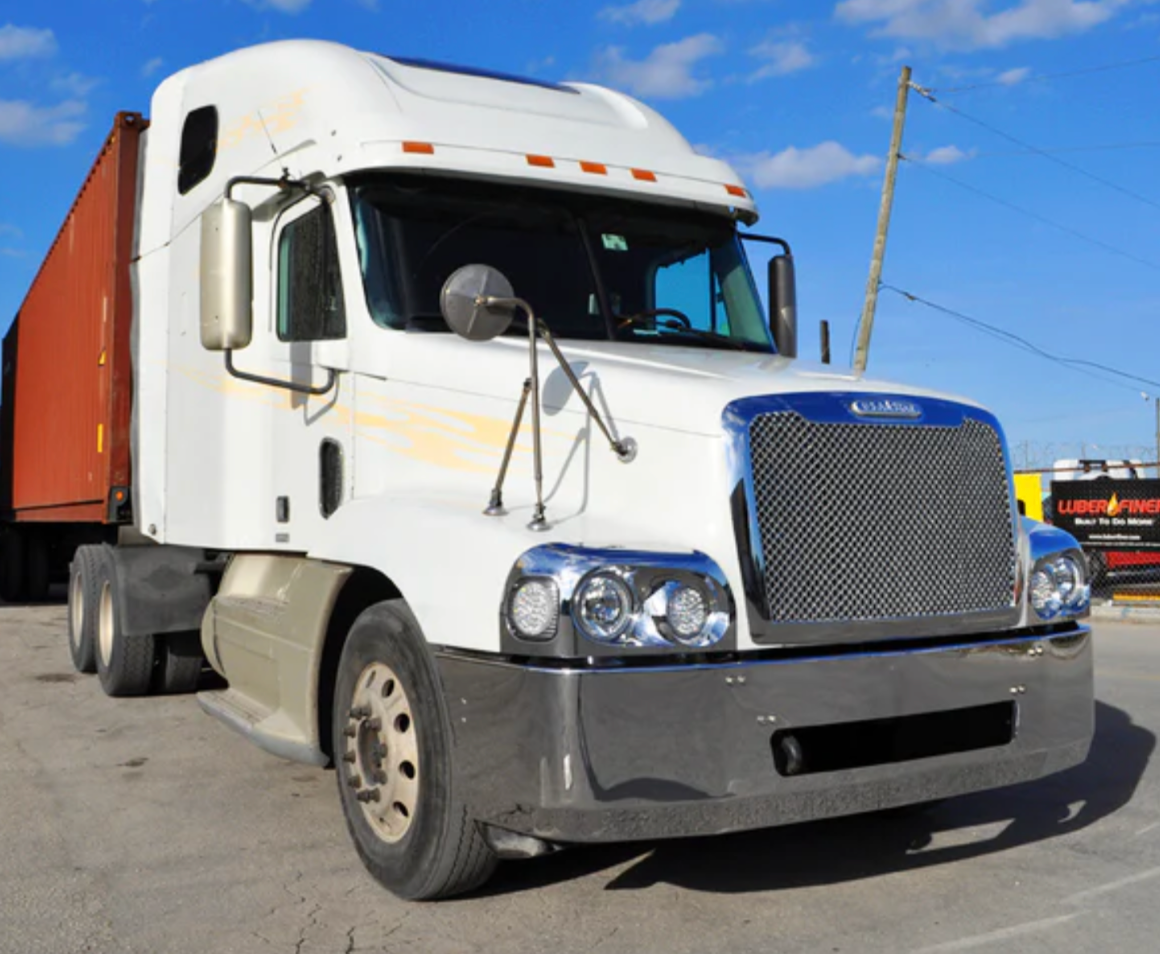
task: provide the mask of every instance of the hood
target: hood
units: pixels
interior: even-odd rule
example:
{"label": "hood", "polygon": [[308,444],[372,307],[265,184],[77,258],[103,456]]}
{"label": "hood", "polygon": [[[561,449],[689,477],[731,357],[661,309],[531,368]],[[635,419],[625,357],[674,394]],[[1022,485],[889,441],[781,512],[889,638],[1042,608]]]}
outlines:
{"label": "hood", "polygon": [[[658,427],[715,437],[720,435],[725,406],[742,397],[810,392],[839,392],[939,398],[978,407],[977,403],[958,396],[870,378],[828,366],[773,355],[727,350],[617,342],[561,342],[559,347],[601,411],[607,414],[622,432],[630,425]],[[444,334],[408,334],[402,337],[406,348],[387,348],[396,380],[437,388],[444,387],[515,401],[528,371],[528,349],[525,341],[510,337],[477,344]],[[582,405],[545,344],[538,346],[543,411],[548,418],[564,410],[583,412]]]}

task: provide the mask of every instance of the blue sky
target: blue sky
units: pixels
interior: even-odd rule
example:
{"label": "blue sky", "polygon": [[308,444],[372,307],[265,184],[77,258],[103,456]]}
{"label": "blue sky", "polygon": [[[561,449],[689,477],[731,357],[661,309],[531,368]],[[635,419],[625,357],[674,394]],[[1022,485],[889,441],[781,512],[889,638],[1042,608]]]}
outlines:
{"label": "blue sky", "polygon": [[[731,160],[754,190],[763,213],[759,229],[791,240],[798,262],[802,354],[817,357],[817,321],[831,321],[836,363],[847,363],[866,282],[898,73],[905,62],[939,105],[912,93],[884,282],[1021,336],[1043,349],[1160,381],[1160,25],[1160,3],[1155,0],[651,0],[584,4],[518,0],[397,2],[390,0],[61,0],[54,4],[0,3],[0,332],[8,326],[117,109],[147,112],[152,88],[171,71],[241,46],[288,37],[322,37],[381,52],[466,63],[557,80],[599,81],[631,93],[658,107],[701,149]],[[1051,364],[937,311],[883,290],[870,359],[871,373],[971,395],[1000,414],[1019,463],[1024,441],[1036,457],[1147,451],[1156,440],[1155,387]],[[1047,153],[1030,152],[987,126]]]}

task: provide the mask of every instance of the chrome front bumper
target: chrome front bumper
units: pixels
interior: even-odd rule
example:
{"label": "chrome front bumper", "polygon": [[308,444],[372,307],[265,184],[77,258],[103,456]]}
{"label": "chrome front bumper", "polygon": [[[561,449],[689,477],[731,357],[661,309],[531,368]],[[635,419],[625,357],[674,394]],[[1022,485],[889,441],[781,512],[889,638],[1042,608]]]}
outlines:
{"label": "chrome front bumper", "polygon": [[[983,790],[1038,778],[1084,761],[1093,733],[1092,647],[1088,627],[1048,637],[1018,633],[944,647],[655,668],[557,669],[440,652],[437,656],[456,739],[456,769],[476,819],[512,831],[560,842],[602,842],[723,833],[862,812]],[[1015,731],[1009,743],[979,749],[800,775],[779,774],[772,754],[775,733],[951,711],[1013,702]]]}

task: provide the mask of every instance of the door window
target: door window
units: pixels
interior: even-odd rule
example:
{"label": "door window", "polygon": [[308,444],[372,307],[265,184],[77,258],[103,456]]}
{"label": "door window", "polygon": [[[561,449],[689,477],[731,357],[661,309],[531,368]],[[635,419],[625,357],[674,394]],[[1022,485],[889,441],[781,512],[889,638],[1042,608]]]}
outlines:
{"label": "door window", "polygon": [[329,205],[323,203],[284,226],[279,241],[278,272],[279,290],[277,324],[278,338],[284,341],[307,341],[342,338],[346,332],[345,312],[333,219]]}

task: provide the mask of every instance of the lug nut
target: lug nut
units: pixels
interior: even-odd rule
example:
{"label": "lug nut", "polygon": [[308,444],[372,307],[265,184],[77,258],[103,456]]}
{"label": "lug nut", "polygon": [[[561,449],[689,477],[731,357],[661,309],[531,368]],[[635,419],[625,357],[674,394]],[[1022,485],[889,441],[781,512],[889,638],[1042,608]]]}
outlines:
{"label": "lug nut", "polygon": [[[381,730],[381,719],[377,718],[368,718],[365,723],[364,723],[368,731],[372,731],[377,732]],[[369,707],[367,711],[369,713]]]}
{"label": "lug nut", "polygon": [[354,738],[357,734],[357,729],[355,726],[347,725],[344,729],[344,735],[349,738]]}
{"label": "lug nut", "polygon": [[342,755],[342,760],[347,763],[354,763],[356,760],[356,756],[354,751],[347,751]]}
{"label": "lug nut", "polygon": [[380,799],[380,792],[378,788],[371,789],[358,792],[356,796],[357,800],[364,803],[371,802],[378,802]]}
{"label": "lug nut", "polygon": [[361,719],[369,717],[372,714],[369,705],[352,707],[349,714],[351,719]]}
{"label": "lug nut", "polygon": [[348,782],[349,786],[357,789],[362,787],[362,777],[356,774],[349,777]]}

